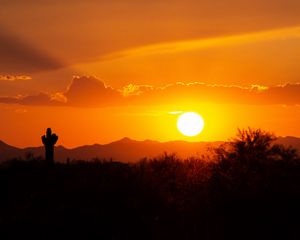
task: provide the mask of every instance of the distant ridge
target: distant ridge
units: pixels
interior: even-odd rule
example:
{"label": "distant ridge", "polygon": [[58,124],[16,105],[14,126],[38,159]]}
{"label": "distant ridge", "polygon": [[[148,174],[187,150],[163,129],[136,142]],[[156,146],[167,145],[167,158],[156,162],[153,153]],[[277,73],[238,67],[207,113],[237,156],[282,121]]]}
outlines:
{"label": "distant ridge", "polygon": [[[194,142],[178,141],[160,142],[151,140],[137,141],[126,137],[108,144],[97,144],[80,146],[75,148],[69,149],[62,146],[57,146],[55,149],[55,160],[61,162],[65,162],[67,158],[81,160],[91,160],[95,158],[126,162],[135,162],[144,158],[152,158],[161,155],[165,152],[170,153],[175,153],[182,158],[186,158],[194,156],[209,155],[212,149],[226,142],[219,141],[213,142]],[[35,147],[19,148],[11,146],[0,140],[0,162],[14,158],[25,158],[30,153],[37,157],[41,156],[44,157],[44,147]],[[300,152],[300,138],[288,136],[286,137],[279,137],[275,142],[286,146],[291,146],[295,148]]]}
{"label": "distant ridge", "polygon": [[296,148],[300,154],[300,138],[295,137],[291,136],[287,136],[285,137],[279,137],[276,141],[277,143],[282,144],[286,146],[290,146]]}

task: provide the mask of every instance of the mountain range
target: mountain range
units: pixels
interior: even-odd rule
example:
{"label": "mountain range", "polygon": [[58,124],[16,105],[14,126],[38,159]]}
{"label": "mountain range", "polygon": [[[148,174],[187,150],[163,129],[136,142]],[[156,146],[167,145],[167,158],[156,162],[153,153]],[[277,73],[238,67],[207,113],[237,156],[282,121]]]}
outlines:
{"label": "mountain range", "polygon": [[[161,142],[149,140],[142,141],[138,141],[127,138],[122,139],[108,144],[102,144],[86,145],[74,148],[67,148],[60,146],[55,147],[55,160],[61,162],[65,162],[68,157],[71,160],[75,159],[78,160],[91,160],[96,158],[124,162],[135,162],[144,158],[151,158],[159,156],[165,153],[174,153],[181,158],[186,158],[194,156],[210,155],[213,149],[225,143],[221,141],[211,142],[195,142],[179,141]],[[0,140],[0,162],[15,158],[26,158],[26,156],[43,157],[44,155],[44,146],[36,147],[18,148],[7,144]],[[275,142],[287,146],[291,146],[295,148],[300,152],[300,138],[294,137],[279,137]]]}

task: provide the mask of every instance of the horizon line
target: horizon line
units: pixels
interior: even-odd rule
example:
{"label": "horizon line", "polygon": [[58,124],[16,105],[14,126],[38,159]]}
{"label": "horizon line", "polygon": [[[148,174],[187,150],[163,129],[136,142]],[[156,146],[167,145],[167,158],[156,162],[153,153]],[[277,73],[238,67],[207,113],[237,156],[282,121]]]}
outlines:
{"label": "horizon line", "polygon": [[[231,138],[226,140],[222,140],[204,141],[190,141],[181,139],[175,140],[163,141],[148,139],[138,140],[128,137],[124,137],[113,141],[104,143],[95,143],[87,144],[72,146],[64,145],[60,144],[55,146],[55,148],[62,147],[70,150],[75,149],[81,147],[98,145],[103,146],[109,145],[115,143],[121,142],[124,140],[129,140],[129,141],[142,143],[147,141],[154,142],[162,144],[167,143],[181,142],[188,143],[214,143],[225,142],[223,143],[230,142]],[[33,148],[44,147],[43,145],[25,146],[11,145],[13,144],[8,143],[5,141],[0,139],[0,144],[1,142],[9,146],[14,147],[20,149]],[[276,136],[276,139],[281,138],[295,138],[300,140],[300,136],[292,136],[289,135],[285,136]]]}

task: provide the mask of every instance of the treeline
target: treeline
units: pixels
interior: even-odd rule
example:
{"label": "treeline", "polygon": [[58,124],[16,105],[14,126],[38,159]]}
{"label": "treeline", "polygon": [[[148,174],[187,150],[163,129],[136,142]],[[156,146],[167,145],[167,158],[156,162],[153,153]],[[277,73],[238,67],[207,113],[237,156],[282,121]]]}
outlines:
{"label": "treeline", "polygon": [[28,235],[42,239],[70,239],[74,237],[85,239],[242,239],[300,239],[300,159],[294,149],[272,144],[276,138],[269,133],[259,130],[241,130],[232,142],[215,150],[215,155],[209,159],[205,157],[182,160],[173,155],[163,155],[155,159],[146,159],[134,164],[127,164],[100,160],[92,162],[74,161],[67,164],[55,164],[50,166],[42,160],[14,161],[7,162],[0,167],[0,225],[4,230],[17,229],[10,232],[11,237]]}

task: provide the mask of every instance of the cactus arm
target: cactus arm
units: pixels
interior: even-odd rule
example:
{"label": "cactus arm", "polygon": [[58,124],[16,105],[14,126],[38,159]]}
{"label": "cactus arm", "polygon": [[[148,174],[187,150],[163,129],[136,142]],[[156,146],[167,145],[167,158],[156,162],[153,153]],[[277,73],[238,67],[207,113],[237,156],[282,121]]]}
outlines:
{"label": "cactus arm", "polygon": [[45,146],[47,143],[47,139],[45,135],[42,136],[42,141]]}
{"label": "cactus arm", "polygon": [[50,139],[52,139],[52,143],[53,145],[56,144],[57,140],[58,142],[58,136],[56,134],[52,134],[52,138]]}

